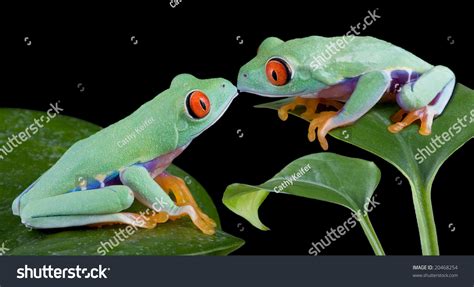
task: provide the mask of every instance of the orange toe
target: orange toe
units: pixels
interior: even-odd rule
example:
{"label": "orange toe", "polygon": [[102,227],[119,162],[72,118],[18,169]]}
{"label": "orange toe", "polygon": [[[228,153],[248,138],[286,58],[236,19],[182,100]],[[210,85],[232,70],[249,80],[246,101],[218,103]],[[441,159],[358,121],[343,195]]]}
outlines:
{"label": "orange toe", "polygon": [[405,128],[409,126],[417,120],[421,120],[421,126],[418,132],[422,135],[431,135],[431,128],[434,116],[433,112],[428,107],[424,107],[410,112],[403,118],[404,112],[401,110],[392,116],[392,119],[396,120],[396,122],[388,127],[388,130],[393,133],[397,133],[401,131]]}
{"label": "orange toe", "polygon": [[333,111],[329,111],[327,112],[321,112],[316,118],[312,120],[309,126],[308,133],[308,137],[309,141],[313,142],[316,138],[316,128],[318,131],[317,137],[323,150],[327,150],[328,148],[328,143],[326,139],[327,132],[329,131],[328,128],[327,129],[329,121],[338,113]]}
{"label": "orange toe", "polygon": [[200,229],[204,234],[211,235],[215,234],[215,224],[213,221],[214,225],[210,223],[202,218],[198,216],[197,218],[193,220],[194,225]]}
{"label": "orange toe", "polygon": [[400,109],[400,110],[391,116],[390,118],[392,122],[398,122],[402,120],[404,115],[407,113],[407,112],[402,109]]}

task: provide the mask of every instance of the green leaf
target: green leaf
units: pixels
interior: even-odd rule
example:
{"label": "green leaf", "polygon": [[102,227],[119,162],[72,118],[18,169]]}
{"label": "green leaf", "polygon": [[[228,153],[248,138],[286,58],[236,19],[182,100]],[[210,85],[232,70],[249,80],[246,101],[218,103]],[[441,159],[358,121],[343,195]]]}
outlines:
{"label": "green leaf", "polygon": [[[270,192],[287,194],[339,204],[355,212],[364,210],[364,206],[370,199],[380,180],[380,171],[374,163],[359,159],[351,158],[331,153],[318,153],[302,157],[290,163],[273,177],[261,185],[255,186],[237,183],[227,186],[223,198],[223,203],[234,212],[245,218],[256,227],[262,230],[269,230],[266,226],[262,224],[258,216],[258,209]],[[351,174],[350,180],[346,180],[340,175]]]}
{"label": "green leaf", "polygon": [[[14,198],[60,158],[60,157],[73,143],[98,131],[100,127],[78,119],[59,115],[46,124],[46,113],[15,109],[0,109],[0,148],[4,147],[10,137],[28,129],[31,137],[6,155],[0,151],[0,175],[0,245],[8,249],[5,255],[98,255],[98,249],[107,247],[109,255],[226,255],[242,246],[243,241],[220,230],[218,213],[211,199],[203,187],[194,178],[175,166],[168,167],[169,172],[185,180],[202,210],[218,223],[218,230],[215,235],[209,236],[202,233],[186,218],[159,225],[154,229],[134,229],[130,234],[125,231],[126,225],[118,225],[101,228],[74,228],[55,230],[29,230],[21,223],[20,218],[12,214],[11,207]],[[43,128],[35,133],[30,125],[35,124],[35,119],[39,119],[44,116]],[[135,203],[130,210],[145,210],[145,206]],[[123,230],[121,235],[115,235]]]}
{"label": "green leaf", "polygon": [[[294,161],[285,167],[272,178],[260,185],[256,186],[236,183],[227,187],[223,197],[223,202],[229,209],[248,220],[254,226],[262,230],[269,229],[259,221],[258,209],[270,192],[287,194],[334,203],[348,208],[354,212],[363,215],[359,218],[366,233],[374,248],[379,250],[382,255],[383,251],[365,212],[375,190],[380,180],[380,171],[374,163],[359,159],[351,158],[331,153],[320,153],[304,156]],[[349,177],[342,176],[348,174],[352,175]]]}
{"label": "green leaf", "polygon": [[[435,224],[431,204],[431,188],[437,172],[448,157],[474,136],[474,91],[458,83],[453,96],[442,115],[435,119],[431,136],[422,136],[418,134],[419,126],[415,124],[396,134],[390,133],[386,128],[391,124],[390,116],[398,110],[397,105],[378,105],[360,119],[353,125],[331,131],[330,135],[338,139],[352,144],[379,156],[393,165],[409,180],[412,190],[414,203],[418,224],[423,254],[428,255],[439,254]],[[263,108],[277,109],[292,99],[285,99],[257,106]],[[299,116],[304,110],[298,109],[293,114]],[[434,151],[428,155],[428,149]],[[439,143],[440,137],[444,144]]]}

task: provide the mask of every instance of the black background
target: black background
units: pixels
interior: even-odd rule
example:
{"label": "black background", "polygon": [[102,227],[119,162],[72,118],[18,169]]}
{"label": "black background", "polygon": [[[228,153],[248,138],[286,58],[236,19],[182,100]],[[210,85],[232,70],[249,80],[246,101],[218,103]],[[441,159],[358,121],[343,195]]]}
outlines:
{"label": "black background", "polygon": [[[166,0],[153,7],[110,6],[105,8],[75,6],[27,7],[1,10],[2,22],[1,32],[2,63],[1,106],[41,110],[47,110],[50,103],[60,100],[65,115],[76,117],[104,126],[118,121],[168,87],[174,75],[186,72],[201,78],[223,77],[235,82],[239,67],[255,56],[258,45],[268,36],[277,36],[284,40],[312,35],[331,36],[342,35],[376,8],[380,19],[361,33],[386,40],[404,48],[431,63],[446,65],[455,72],[458,81],[472,88],[472,20],[468,15],[468,8],[448,3],[439,6],[433,2],[417,8],[407,2],[391,3],[387,6],[355,4],[351,7],[339,2],[333,4],[314,1],[294,1],[283,3],[272,1],[245,2],[185,0],[172,9]],[[254,109],[253,105],[270,100],[243,93],[235,101],[220,121],[194,141],[175,163],[198,179],[213,197],[220,214],[224,230],[246,240],[246,244],[234,254],[307,254],[312,242],[320,240],[331,227],[335,228],[351,216],[347,209],[335,205],[280,194],[269,196],[260,210],[261,219],[272,231],[259,231],[223,206],[221,199],[226,186],[235,182],[259,184],[271,177],[288,163],[301,156],[322,151],[317,143],[309,143],[306,138],[307,124],[295,117],[281,123],[275,111]],[[472,183],[469,178],[472,173],[472,140],[453,155],[442,167],[433,185],[433,201],[441,254],[474,254],[472,231]],[[395,168],[377,157],[352,146],[329,137],[330,152],[374,161],[382,171],[382,180],[376,192],[380,206],[371,213],[371,219],[387,254],[421,254],[409,183]],[[324,250],[322,254],[374,254],[359,226]],[[449,231],[451,222],[456,231]]]}

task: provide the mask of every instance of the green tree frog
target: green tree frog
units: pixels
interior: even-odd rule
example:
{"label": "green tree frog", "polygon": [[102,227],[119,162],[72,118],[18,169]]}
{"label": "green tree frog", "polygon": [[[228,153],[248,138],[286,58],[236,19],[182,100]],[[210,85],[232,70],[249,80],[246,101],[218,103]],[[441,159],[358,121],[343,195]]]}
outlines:
{"label": "green tree frog", "polygon": [[[330,130],[353,123],[367,112],[377,103],[383,101],[396,101],[401,109],[391,117],[395,123],[387,127],[390,132],[397,133],[418,119],[421,121],[420,134],[430,135],[433,118],[442,113],[452,94],[455,84],[455,75],[449,68],[442,66],[433,66],[409,52],[388,42],[371,37],[350,36],[328,38],[315,36],[291,40],[286,42],[274,37],[267,38],[260,45],[256,57],[240,68],[237,87],[242,92],[248,92],[269,97],[296,97],[292,103],[282,106],[278,112],[281,119],[286,120],[289,112],[299,106],[305,106],[306,110],[301,116],[310,121],[308,139],[313,142],[317,137],[323,149],[327,151],[328,145],[325,137]],[[317,106],[321,104],[334,107],[338,110],[316,113]]]}
{"label": "green tree frog", "polygon": [[[199,135],[221,117],[237,94],[236,88],[228,81],[221,78],[201,80],[187,74],[181,74],[174,78],[169,88],[142,106],[129,116],[72,145],[58,161],[15,199],[12,205],[13,213],[21,217],[22,223],[29,227],[37,229],[56,228],[90,225],[127,224],[145,228],[153,228],[158,224],[184,216],[189,216],[195,225],[205,234],[214,234],[216,223],[200,210],[183,180],[165,172],[166,167]],[[151,216],[145,218],[137,213],[123,212],[130,207],[135,198],[153,211]],[[170,191],[175,196],[173,201],[169,195]]]}

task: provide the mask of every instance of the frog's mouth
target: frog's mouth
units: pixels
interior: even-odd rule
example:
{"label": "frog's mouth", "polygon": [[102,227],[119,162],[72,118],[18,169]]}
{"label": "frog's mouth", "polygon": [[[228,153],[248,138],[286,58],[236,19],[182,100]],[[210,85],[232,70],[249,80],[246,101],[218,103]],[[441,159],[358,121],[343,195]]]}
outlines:
{"label": "frog's mouth", "polygon": [[221,107],[221,110],[216,117],[207,127],[203,129],[199,132],[192,136],[193,139],[197,137],[210,127],[216,123],[223,115],[227,110],[233,101],[237,96],[239,93],[239,91],[237,91],[231,98],[225,106]]}

